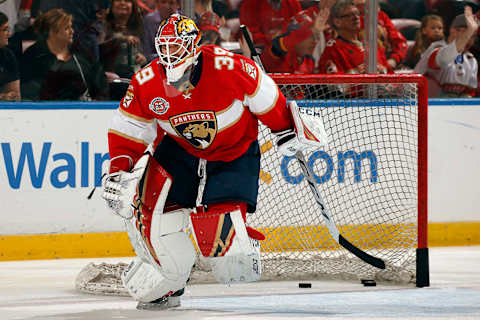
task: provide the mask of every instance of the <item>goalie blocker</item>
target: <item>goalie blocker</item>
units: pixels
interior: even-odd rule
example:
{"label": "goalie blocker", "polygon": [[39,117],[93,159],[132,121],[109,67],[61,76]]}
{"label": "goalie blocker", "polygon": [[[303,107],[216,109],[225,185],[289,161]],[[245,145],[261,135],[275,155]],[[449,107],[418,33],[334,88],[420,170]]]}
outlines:
{"label": "goalie blocker", "polygon": [[300,109],[295,101],[288,102],[288,107],[291,113],[294,124],[294,130],[290,129],[275,133],[277,137],[277,146],[279,152],[287,156],[295,156],[297,152],[314,151],[324,146],[328,143],[328,137],[324,125],[323,120],[320,113],[315,114],[306,108]]}
{"label": "goalie blocker", "polygon": [[[200,180],[197,174],[199,161],[180,147],[170,137],[165,137],[157,148],[153,157],[151,147],[138,161],[131,171],[110,174],[105,181],[103,196],[111,208],[115,209],[124,219],[129,238],[137,256],[122,275],[123,283],[133,298],[142,302],[149,302],[165,297],[173,298],[175,294],[184,288],[196,258],[196,252],[190,239],[185,231],[191,224],[196,241],[202,254],[210,264],[215,277],[219,282],[226,283],[246,282],[259,280],[261,273],[260,251],[259,240],[265,239],[261,233],[245,226],[247,207],[255,209],[258,186],[259,162],[259,147],[255,140],[245,154],[230,162],[208,162],[204,173],[208,176],[203,195],[204,206],[191,210],[196,199]],[[182,208],[171,211],[164,208],[166,203],[174,203]],[[168,151],[169,157],[159,157]]]}

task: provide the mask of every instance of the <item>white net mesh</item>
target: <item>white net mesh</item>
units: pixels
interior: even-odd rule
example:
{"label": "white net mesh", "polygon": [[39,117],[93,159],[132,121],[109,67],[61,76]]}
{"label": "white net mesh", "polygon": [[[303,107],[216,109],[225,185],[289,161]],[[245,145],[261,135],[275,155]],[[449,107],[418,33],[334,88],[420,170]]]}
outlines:
{"label": "white net mesh", "polygon": [[[262,280],[337,279],[372,279],[402,283],[415,283],[417,237],[418,163],[418,89],[415,83],[386,83],[364,84],[359,77],[355,84],[310,84],[290,82],[278,86],[288,99],[295,99],[300,108],[311,108],[322,115],[329,138],[328,147],[306,156],[307,162],[313,169],[318,186],[331,215],[342,235],[357,247],[385,261],[387,269],[381,270],[367,264],[334,242],[328,232],[319,209],[295,159],[280,156],[274,146],[274,138],[266,127],[261,125],[259,137],[262,154],[259,195],[257,212],[248,216],[248,224],[261,230],[267,238],[262,243]],[[77,280],[77,288],[90,293],[100,288],[108,295],[111,290],[95,283],[102,278],[94,271],[84,270],[90,268],[107,270],[106,280],[112,283],[110,275],[119,275],[125,264],[111,267],[88,265],[82,272],[86,280]],[[199,261],[193,271],[191,278],[192,283],[213,281],[206,264]],[[323,83],[320,75],[313,83]]]}
{"label": "white net mesh", "polygon": [[258,211],[249,217],[249,224],[264,231],[267,238],[262,245],[264,262],[263,275],[265,279],[326,278],[358,279],[363,278],[403,282],[415,282],[415,252],[417,245],[417,147],[418,117],[417,88],[415,84],[361,84],[347,85],[297,84],[293,83],[279,85],[287,99],[296,99],[299,107],[312,108],[322,115],[330,141],[326,148],[306,156],[315,174],[315,178],[328,208],[341,233],[356,246],[385,261],[388,269],[382,271],[365,263],[334,242],[328,233],[318,206],[294,158],[281,157],[275,150],[267,150],[273,140],[267,129],[262,128],[260,141],[265,152],[263,158]]}
{"label": "white net mesh", "polygon": [[96,263],[90,263],[83,268],[77,276],[75,282],[75,288],[83,292],[95,294],[111,295],[130,296],[127,290],[123,285],[121,279],[121,275],[123,271],[127,266],[127,264],[122,262],[116,264],[104,263],[94,264]]}

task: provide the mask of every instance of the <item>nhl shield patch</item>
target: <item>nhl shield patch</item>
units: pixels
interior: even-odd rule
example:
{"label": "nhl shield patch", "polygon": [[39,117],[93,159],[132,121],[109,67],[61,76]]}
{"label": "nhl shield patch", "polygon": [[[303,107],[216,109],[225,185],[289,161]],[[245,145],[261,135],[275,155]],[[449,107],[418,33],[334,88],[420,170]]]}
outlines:
{"label": "nhl shield patch", "polygon": [[200,149],[205,149],[213,143],[217,132],[217,123],[215,113],[211,111],[199,111],[195,112],[190,112],[174,116],[169,119],[170,123],[179,136],[183,137],[187,141],[194,147]]}
{"label": "nhl shield patch", "polygon": [[169,102],[164,99],[160,97],[157,97],[152,100],[149,105],[149,109],[153,111],[155,113],[161,115],[165,114],[169,108]]}

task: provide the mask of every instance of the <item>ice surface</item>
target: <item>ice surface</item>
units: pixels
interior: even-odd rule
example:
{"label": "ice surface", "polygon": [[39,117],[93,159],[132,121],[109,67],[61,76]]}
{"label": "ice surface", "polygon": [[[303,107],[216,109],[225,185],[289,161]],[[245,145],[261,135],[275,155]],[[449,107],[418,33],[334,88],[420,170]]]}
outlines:
{"label": "ice surface", "polygon": [[166,311],[140,311],[135,309],[136,302],[129,298],[91,295],[75,291],[74,280],[78,272],[89,262],[106,261],[110,262],[125,261],[130,259],[78,259],[0,262],[0,320],[25,319],[46,319],[57,320],[84,319],[88,320],[119,319],[236,319],[422,319],[480,319],[480,247],[430,248],[431,287],[425,288],[414,288],[379,284],[375,287],[364,287],[358,282],[312,281],[312,288],[298,288],[298,281],[270,282],[261,282],[231,286],[216,284],[188,286],[182,300],[182,307]]}

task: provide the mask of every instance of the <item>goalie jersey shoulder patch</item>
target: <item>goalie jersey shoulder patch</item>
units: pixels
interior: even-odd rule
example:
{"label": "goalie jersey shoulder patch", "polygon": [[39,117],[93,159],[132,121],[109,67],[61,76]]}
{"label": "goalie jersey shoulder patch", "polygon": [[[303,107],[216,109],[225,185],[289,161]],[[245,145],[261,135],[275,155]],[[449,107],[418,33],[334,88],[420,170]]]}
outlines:
{"label": "goalie jersey shoulder patch", "polygon": [[243,71],[248,75],[254,80],[256,81],[258,77],[258,75],[256,67],[250,63],[242,59],[240,59],[242,66]]}

